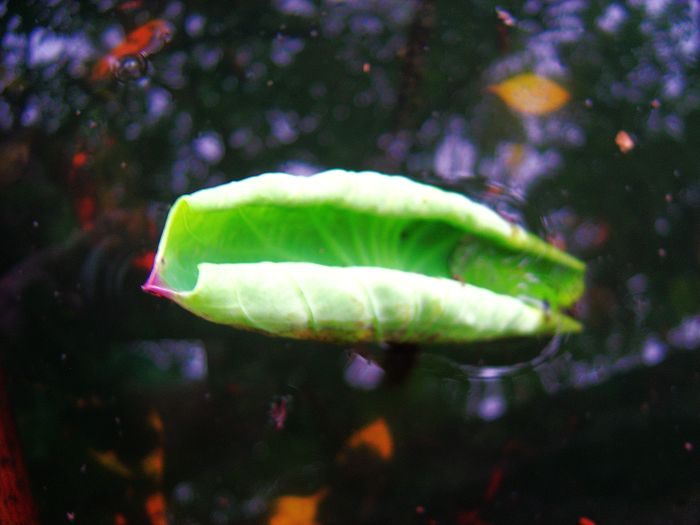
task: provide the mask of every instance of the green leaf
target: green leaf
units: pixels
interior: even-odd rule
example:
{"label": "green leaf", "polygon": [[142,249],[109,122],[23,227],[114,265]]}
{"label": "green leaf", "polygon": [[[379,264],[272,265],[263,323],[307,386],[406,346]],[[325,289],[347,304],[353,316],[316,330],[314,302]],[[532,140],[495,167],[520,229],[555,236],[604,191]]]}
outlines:
{"label": "green leaf", "polygon": [[581,325],[555,309],[575,302],[583,290],[583,263],[508,222],[493,211],[465,197],[401,177],[368,172],[333,170],[305,178],[282,174],[266,174],[180,197],[170,211],[146,291],[167,297],[194,313],[211,321],[280,336],[336,341],[459,342],[504,337],[578,331]]}

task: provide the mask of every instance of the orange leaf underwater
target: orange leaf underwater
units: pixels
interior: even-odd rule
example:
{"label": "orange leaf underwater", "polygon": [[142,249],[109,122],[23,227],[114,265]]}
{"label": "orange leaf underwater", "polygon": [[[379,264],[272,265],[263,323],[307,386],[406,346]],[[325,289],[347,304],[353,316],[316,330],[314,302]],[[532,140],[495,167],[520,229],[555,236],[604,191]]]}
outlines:
{"label": "orange leaf underwater", "polygon": [[347,442],[347,446],[352,449],[357,449],[361,447],[367,447],[385,461],[387,461],[393,457],[394,445],[392,436],[388,426],[384,418],[379,418],[351,435]]}
{"label": "orange leaf underwater", "polygon": [[327,494],[328,490],[324,488],[309,496],[284,496],[280,497],[275,500],[274,511],[269,520],[269,525],[319,525],[316,521],[316,517],[318,506]]}
{"label": "orange leaf underwater", "polygon": [[563,107],[570,99],[570,93],[565,89],[555,82],[532,73],[524,73],[510,78],[498,84],[489,86],[488,90],[496,94],[513,110],[520,113],[539,116],[553,112]]}

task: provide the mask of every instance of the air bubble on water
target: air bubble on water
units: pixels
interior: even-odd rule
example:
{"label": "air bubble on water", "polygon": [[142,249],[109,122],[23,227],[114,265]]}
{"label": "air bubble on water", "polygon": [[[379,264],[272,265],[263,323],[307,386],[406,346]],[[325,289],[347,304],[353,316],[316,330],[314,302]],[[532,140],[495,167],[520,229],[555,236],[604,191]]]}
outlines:
{"label": "air bubble on water", "polygon": [[314,115],[307,115],[300,120],[299,124],[299,128],[302,133],[310,133],[316,130],[319,124],[320,120],[318,116]]}
{"label": "air bubble on water", "polygon": [[8,103],[1,99],[0,100],[0,130],[5,131],[9,130],[12,127],[14,120],[13,112]]}
{"label": "air bubble on water", "polygon": [[434,169],[437,175],[447,180],[453,180],[465,177],[473,176],[474,165],[476,158],[476,149],[472,143],[465,137],[455,134],[447,134],[438,145],[435,152],[434,165]]}
{"label": "air bubble on water", "polygon": [[121,43],[124,39],[124,33],[122,28],[119,24],[115,24],[110,26],[102,32],[101,38],[101,42],[103,46],[107,49],[112,49]]}
{"label": "air bubble on water", "polygon": [[596,24],[599,29],[608,33],[616,33],[627,19],[628,15],[627,11],[621,5],[614,3],[609,5],[600,17],[596,20]]}
{"label": "air bubble on water", "polygon": [[30,67],[41,65],[50,64],[56,62],[66,50],[67,40],[66,38],[43,27],[37,27],[30,32],[29,39],[29,43],[27,63]]}
{"label": "air bubble on water", "polygon": [[270,130],[274,138],[282,144],[289,144],[297,140],[298,134],[296,127],[298,122],[298,115],[294,112],[287,112],[279,110],[271,110],[267,112],[266,117],[270,127]]}
{"label": "air bubble on water", "polygon": [[627,287],[630,293],[635,294],[640,294],[644,293],[647,289],[648,279],[646,275],[642,273],[638,273],[631,277],[627,281]]}
{"label": "air bubble on water", "polygon": [[187,34],[191,37],[198,37],[203,33],[206,21],[205,17],[198,13],[193,13],[185,18],[185,30]]}
{"label": "air bubble on water", "polygon": [[29,127],[37,123],[41,116],[41,110],[39,102],[37,98],[33,96],[29,96],[25,106],[25,108],[21,115],[20,120],[21,124],[25,127]]}
{"label": "air bubble on water", "polygon": [[275,0],[274,4],[277,10],[286,15],[293,15],[303,17],[310,17],[316,15],[316,8],[311,0]]}
{"label": "air bubble on water", "polygon": [[700,316],[686,317],[676,326],[669,330],[666,340],[671,344],[676,347],[689,350],[697,348],[700,344]]}
{"label": "air bubble on water", "polygon": [[285,162],[280,165],[279,170],[281,172],[299,176],[311,176],[324,170],[317,165],[300,160],[291,160]]}
{"label": "air bubble on water", "polygon": [[223,55],[223,50],[219,47],[209,47],[201,45],[194,48],[192,52],[195,59],[200,68],[205,71],[212,71],[219,63]]}
{"label": "air bubble on water", "polygon": [[501,382],[498,380],[476,380],[471,382],[469,393],[467,397],[466,415],[473,414],[486,421],[492,421],[498,419],[505,413],[507,406]]}
{"label": "air bubble on water", "polygon": [[169,91],[158,87],[156,87],[149,90],[147,95],[148,117],[149,122],[153,123],[171,111],[172,107],[172,97]]}
{"label": "air bubble on water", "polygon": [[194,150],[200,158],[209,164],[216,164],[221,161],[224,155],[224,144],[220,135],[213,131],[208,131],[200,134],[194,141]]}
{"label": "air bubble on water", "polygon": [[661,236],[665,237],[669,235],[671,228],[670,222],[665,218],[657,218],[654,223],[654,231]]}
{"label": "air bubble on water", "polygon": [[478,413],[481,418],[487,421],[491,421],[499,418],[505,413],[506,405],[503,396],[490,396],[483,399],[480,404]]}
{"label": "air bubble on water", "polygon": [[170,188],[174,194],[179,195],[186,192],[189,186],[189,181],[185,173],[178,172],[174,172],[171,177],[171,181]]}
{"label": "air bubble on water", "polygon": [[642,360],[646,365],[651,366],[655,365],[664,360],[667,352],[667,345],[655,335],[651,335],[644,341],[642,352]]}
{"label": "air bubble on water", "polygon": [[174,499],[181,504],[187,504],[193,501],[195,496],[194,489],[192,483],[188,482],[180,482],[174,487],[173,492]]}
{"label": "air bubble on water", "polygon": [[132,141],[138,139],[141,133],[142,129],[140,124],[136,122],[132,122],[125,128],[124,135],[127,140]]}
{"label": "air bubble on water", "polygon": [[375,16],[366,14],[359,14],[352,17],[349,24],[352,33],[359,35],[378,35],[383,31],[384,27],[380,19]]}
{"label": "air bubble on water", "polygon": [[252,138],[253,134],[250,128],[244,127],[243,128],[239,128],[231,132],[229,136],[228,143],[230,147],[235,148],[241,148]]}
{"label": "air bubble on water", "polygon": [[146,73],[148,68],[148,64],[145,58],[139,54],[129,55],[119,58],[119,59],[113,71],[115,78],[122,81],[141,79]]}
{"label": "air bubble on water", "polygon": [[304,41],[300,38],[284,37],[279,37],[273,40],[270,53],[272,62],[281,67],[287,66],[291,64],[298,53],[302,51],[305,45]]}

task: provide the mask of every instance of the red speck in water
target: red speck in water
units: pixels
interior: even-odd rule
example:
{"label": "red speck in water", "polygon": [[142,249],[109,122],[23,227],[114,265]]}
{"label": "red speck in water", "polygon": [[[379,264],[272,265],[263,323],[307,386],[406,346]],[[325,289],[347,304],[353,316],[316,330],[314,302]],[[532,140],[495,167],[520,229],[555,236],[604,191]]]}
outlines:
{"label": "red speck in water", "polygon": [[77,205],[78,219],[82,229],[85,231],[91,230],[94,224],[94,220],[96,211],[96,207],[94,199],[89,196],[85,196],[78,199]]}
{"label": "red speck in water", "polygon": [[147,271],[151,270],[154,264],[155,254],[152,250],[145,253],[136,257],[132,261],[132,265],[134,268],[141,269]]}
{"label": "red speck in water", "polygon": [[501,485],[503,478],[504,472],[501,467],[497,467],[492,470],[484,495],[484,498],[487,502],[492,500],[497,493]]}
{"label": "red speck in water", "polygon": [[694,450],[694,445],[690,442],[685,442],[684,445],[684,449],[688,452],[690,452]]}
{"label": "red speck in water", "polygon": [[140,8],[143,4],[143,0],[129,0],[124,2],[123,2],[116,7],[117,10],[124,12],[131,11]]}
{"label": "red speck in water", "polygon": [[369,63],[364,63],[363,66],[363,73],[369,73],[371,70],[371,64]]}
{"label": "red speck in water", "polygon": [[6,392],[4,378],[0,374],[0,524],[15,524],[38,525],[38,520],[35,515],[34,507],[29,489],[28,475],[23,461],[21,449],[11,412],[11,407]]}
{"label": "red speck in water", "polygon": [[87,152],[83,151],[79,151],[74,154],[71,161],[71,167],[68,176],[70,181],[74,181],[78,178],[79,172],[82,168],[84,168],[89,158]]}
{"label": "red speck in water", "polygon": [[74,521],[75,519],[75,513],[71,512],[67,512],[66,515],[67,520],[70,522]]}
{"label": "red speck in water", "polygon": [[84,166],[87,161],[88,158],[87,153],[83,152],[78,152],[74,154],[72,161],[72,167],[78,169]]}
{"label": "red speck in water", "polygon": [[283,429],[288,413],[288,402],[286,397],[280,397],[273,402],[270,411],[270,417],[274,425],[275,430],[279,431]]}
{"label": "red speck in water", "polygon": [[425,512],[425,507],[422,506],[422,505],[418,505],[415,510],[417,514],[424,514]]}
{"label": "red speck in water", "polygon": [[477,510],[472,510],[468,511],[462,511],[457,514],[456,521],[457,525],[488,525],[488,522],[484,521],[479,515]]}
{"label": "red speck in water", "polygon": [[504,187],[497,184],[489,183],[486,188],[485,196],[488,197],[494,197],[502,195],[504,192]]}
{"label": "red speck in water", "polygon": [[578,521],[578,525],[596,525],[596,523],[592,520],[586,517],[580,517]]}
{"label": "red speck in water", "polygon": [[114,525],[127,525],[128,523],[125,517],[121,514],[117,513],[114,517]]}

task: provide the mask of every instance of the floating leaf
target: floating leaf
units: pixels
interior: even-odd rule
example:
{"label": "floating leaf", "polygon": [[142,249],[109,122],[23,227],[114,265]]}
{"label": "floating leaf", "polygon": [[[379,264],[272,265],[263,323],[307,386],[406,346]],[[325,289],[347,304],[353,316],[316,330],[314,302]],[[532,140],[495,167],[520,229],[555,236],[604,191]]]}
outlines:
{"label": "floating leaf", "polygon": [[196,314],[211,321],[279,336],[334,341],[457,342],[578,330],[580,324],[556,310],[577,300],[583,289],[583,263],[500,217],[497,213],[458,194],[445,191],[398,176],[330,170],[307,178],[278,173],[258,176],[181,197],[171,209],[145,291],[167,297]]}
{"label": "floating leaf", "polygon": [[317,492],[309,496],[281,496],[275,500],[273,513],[269,520],[269,525],[317,525],[316,518],[318,506],[326,495],[328,491],[327,489],[322,489]]}
{"label": "floating leaf", "polygon": [[[394,444],[392,436],[388,426],[383,417],[378,419],[360,429],[351,435],[347,442],[347,446],[352,449],[357,449],[365,447],[375,453],[386,462],[393,457]],[[344,455],[341,454],[340,459],[344,459]]]}
{"label": "floating leaf", "polygon": [[530,73],[524,73],[513,77],[501,83],[489,86],[489,90],[495,93],[512,109],[518,112],[531,115],[544,115],[556,111],[565,105],[570,99],[570,93],[558,84],[546,78]]}

